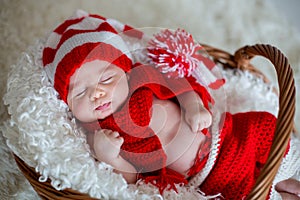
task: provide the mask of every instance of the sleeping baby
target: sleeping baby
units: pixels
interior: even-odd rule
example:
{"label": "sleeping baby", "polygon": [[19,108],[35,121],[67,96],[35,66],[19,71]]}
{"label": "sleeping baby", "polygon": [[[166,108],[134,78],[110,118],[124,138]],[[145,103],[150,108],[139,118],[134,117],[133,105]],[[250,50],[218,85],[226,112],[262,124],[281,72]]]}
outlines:
{"label": "sleeping baby", "polygon": [[[223,85],[224,81],[213,76],[209,69],[212,63],[208,58],[202,56],[197,52],[202,47],[193,43],[191,35],[182,30],[178,30],[174,33],[168,30],[158,35],[148,43],[147,50],[139,53],[145,53],[152,62],[136,62],[128,47],[127,39],[140,40],[144,33],[114,20],[83,12],[79,12],[56,28],[50,36],[43,53],[43,63],[50,80],[58,92],[61,99],[66,102],[78,122],[87,132],[87,141],[96,159],[111,165],[116,173],[120,173],[128,183],[136,183],[139,179],[157,186],[161,193],[166,189],[176,189],[176,184],[187,184],[189,179],[201,171],[206,164],[211,146],[211,134],[212,115],[210,108],[214,101],[207,89],[217,89]],[[249,193],[268,155],[274,134],[276,119],[272,114],[265,112],[249,112],[236,114],[224,113],[224,121],[220,133],[221,137],[220,141],[221,151],[215,169],[200,188],[208,194],[220,193],[228,199],[243,197]],[[169,48],[175,47],[170,42],[170,37],[185,53],[189,50],[192,52],[188,61],[185,57],[176,56]],[[198,80],[191,75],[197,67],[202,69],[203,82]],[[229,186],[238,190],[238,195],[230,193]],[[235,181],[228,185],[227,179],[231,179]],[[222,180],[214,177],[223,176]],[[238,186],[243,182],[243,188]],[[226,179],[225,173],[229,174]]]}

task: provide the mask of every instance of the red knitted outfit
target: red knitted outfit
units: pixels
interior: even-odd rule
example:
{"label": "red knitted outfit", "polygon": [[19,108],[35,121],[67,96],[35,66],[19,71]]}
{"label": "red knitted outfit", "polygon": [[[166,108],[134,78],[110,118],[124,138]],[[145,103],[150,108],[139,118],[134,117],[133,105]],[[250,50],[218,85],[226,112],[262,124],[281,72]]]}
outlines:
{"label": "red knitted outfit", "polygon": [[219,145],[220,144],[218,155],[215,163],[210,173],[200,187],[201,190],[206,194],[215,194],[220,193],[226,199],[242,199],[248,195],[255,183],[260,171],[268,158],[274,135],[276,122],[276,118],[272,114],[265,112],[249,112],[245,113],[240,113],[232,115],[227,112],[223,128],[221,132]]}
{"label": "red knitted outfit", "polygon": [[[174,184],[179,183],[188,183],[182,175],[170,169],[166,168],[166,156],[159,139],[156,135],[149,127],[151,116],[151,112],[153,95],[160,99],[172,99],[176,100],[176,96],[185,92],[194,90],[199,94],[205,106],[208,107],[208,104],[213,101],[205,88],[196,83],[195,79],[192,77],[185,79],[172,79],[165,78],[156,70],[151,66],[145,70],[134,70],[130,75],[130,98],[120,110],[107,118],[99,121],[99,126],[104,129],[110,129],[119,132],[120,136],[124,138],[124,142],[121,148],[121,156],[132,164],[140,174],[140,178],[157,186],[162,193],[166,188],[171,188],[175,190]],[[220,132],[219,151],[215,163],[208,176],[201,185],[200,188],[206,195],[212,195],[220,193],[226,199],[242,199],[248,195],[255,183],[261,169],[266,162],[272,143],[274,135],[276,123],[276,119],[272,114],[265,112],[248,112],[235,114],[226,113],[223,126]],[[205,165],[206,158],[201,162],[196,162],[190,171],[189,175],[194,175],[200,171]],[[94,125],[90,126],[86,124],[85,127],[91,131],[100,127]]]}
{"label": "red knitted outfit", "polygon": [[[205,88],[198,84],[193,77],[182,79],[166,78],[154,68],[149,67],[146,71],[144,67],[139,68],[137,67],[130,73],[130,97],[121,110],[103,120],[99,120],[99,124],[101,128],[114,130],[119,132],[124,139],[124,142],[121,148],[121,156],[135,166],[140,175],[146,182],[150,182],[158,186],[161,192],[168,187],[175,189],[174,183],[186,183],[182,175],[172,170],[166,168],[166,156],[163,150],[159,139],[153,131],[148,127],[151,117],[151,111],[153,95],[160,99],[171,99],[185,92],[194,90],[199,94],[206,108],[213,101]],[[206,194],[215,194],[220,193],[227,199],[240,199],[248,194],[253,186],[261,168],[266,161],[273,139],[276,121],[274,116],[266,112],[250,112],[231,115],[230,113],[226,113],[224,124],[220,133],[220,146],[219,153],[214,167],[200,188]],[[195,162],[197,166],[193,166],[193,175],[201,170],[204,165],[203,162]]]}
{"label": "red knitted outfit", "polygon": [[[121,109],[103,120],[99,120],[100,128],[113,130],[119,132],[120,136],[124,138],[124,142],[121,148],[121,156],[128,161],[133,164],[136,169],[140,174],[140,178],[157,186],[161,192],[166,188],[172,188],[176,190],[174,183],[187,183],[183,175],[172,170],[166,168],[166,155],[163,149],[160,141],[158,137],[149,126],[151,118],[151,113],[152,103],[154,95],[158,98],[163,100],[172,99],[176,102],[176,96],[189,91],[194,91],[199,94],[205,107],[208,108],[209,103],[213,101],[211,97],[205,88],[197,83],[195,78],[191,77],[185,78],[168,78],[156,69],[151,66],[146,66],[137,64],[128,74],[130,75],[129,84],[130,92],[128,100]],[[85,128],[91,131],[98,127],[93,124],[83,124]]]}

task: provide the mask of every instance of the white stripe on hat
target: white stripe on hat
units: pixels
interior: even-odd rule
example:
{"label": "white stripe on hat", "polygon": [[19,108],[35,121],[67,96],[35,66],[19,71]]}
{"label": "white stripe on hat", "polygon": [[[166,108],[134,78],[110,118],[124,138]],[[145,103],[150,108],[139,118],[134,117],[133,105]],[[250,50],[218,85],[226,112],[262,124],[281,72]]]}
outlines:
{"label": "white stripe on hat", "polygon": [[130,52],[127,46],[121,37],[117,34],[110,32],[106,31],[103,31],[99,32],[89,32],[85,33],[77,34],[66,40],[60,47],[57,51],[53,62],[46,65],[45,68],[51,82],[52,83],[54,83],[54,78],[57,66],[65,56],[75,48],[82,45],[86,43],[95,43],[100,42],[104,43],[109,44],[118,49],[123,53],[126,54],[129,59],[133,60]]}
{"label": "white stripe on hat", "polygon": [[101,24],[105,22],[104,20],[97,18],[91,17],[87,17],[85,18],[81,21],[77,23],[70,25],[65,31],[65,32],[72,29],[75,30],[93,30],[97,29],[100,25]]}
{"label": "white stripe on hat", "polygon": [[52,32],[49,37],[46,43],[45,48],[50,47],[48,48],[56,49],[59,42],[60,42],[61,36],[61,35],[55,32]]}
{"label": "white stripe on hat", "polygon": [[[81,21],[75,24],[70,25],[64,32],[65,32],[72,29],[75,30],[96,30],[100,25],[101,24],[105,22],[106,21],[96,18],[90,17],[86,17]],[[57,48],[58,43],[59,43],[62,36],[62,35],[55,32],[52,32],[49,37],[45,46],[45,47],[49,47],[55,49]]]}
{"label": "white stripe on hat", "polygon": [[72,20],[73,19],[77,19],[83,17],[89,16],[89,14],[85,11],[79,9],[77,10],[76,10],[74,14],[70,17],[68,19]]}
{"label": "white stripe on hat", "polygon": [[105,20],[108,22],[106,23],[108,23],[118,32],[123,32],[124,30],[125,25],[122,23],[114,19],[109,18]]}

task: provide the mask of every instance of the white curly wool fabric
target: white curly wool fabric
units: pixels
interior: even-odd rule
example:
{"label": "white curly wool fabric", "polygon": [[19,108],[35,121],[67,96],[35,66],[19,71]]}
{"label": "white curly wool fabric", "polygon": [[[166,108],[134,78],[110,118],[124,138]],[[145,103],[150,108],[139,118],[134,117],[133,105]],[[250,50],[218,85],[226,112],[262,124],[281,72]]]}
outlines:
{"label": "white curly wool fabric", "polygon": [[[67,106],[61,101],[57,100],[56,93],[47,80],[41,66],[41,53],[43,46],[43,39],[56,25],[69,16],[78,8],[122,21],[137,27],[163,27],[174,28],[181,27],[192,33],[197,40],[225,50],[231,52],[247,44],[268,43],[278,47],[287,55],[293,67],[297,86],[300,82],[300,43],[299,34],[287,24],[276,11],[264,2],[259,1],[233,0],[221,1],[171,0],[161,1],[157,0],[145,1],[128,0],[126,4],[121,0],[101,1],[65,0],[64,1],[6,0],[1,1],[0,29],[1,39],[1,76],[0,93],[4,101],[0,105],[1,127],[0,144],[0,199],[39,199],[28,183],[18,170],[10,153],[12,151],[42,174],[40,181],[44,181],[47,177],[51,178],[54,186],[58,189],[71,187],[82,192],[86,192],[95,197],[122,199],[160,199],[156,189],[145,185],[128,187],[120,175],[112,173],[111,167],[104,164],[95,163],[91,157],[83,134],[78,129],[67,111]],[[277,98],[271,91],[270,86],[262,84],[261,80],[254,77],[248,73],[239,73],[224,72],[224,76],[229,81],[226,85],[226,109],[232,112],[252,110],[265,110],[277,114]],[[199,199],[203,197],[192,185],[190,188],[179,187],[179,195],[172,192],[167,192],[164,197],[168,199]],[[276,85],[276,79],[269,63],[259,60],[255,60],[258,66],[267,66],[262,69]],[[276,182],[282,180],[287,175],[280,172],[276,178]],[[296,114],[296,121],[299,121],[299,110]],[[296,152],[297,142],[292,146]],[[272,193],[274,199],[280,198]],[[201,181],[200,175],[195,181]],[[295,161],[294,166],[300,166]],[[223,104],[219,107],[224,109]]]}
{"label": "white curly wool fabric", "polygon": [[[77,190],[88,193],[96,197],[104,197],[125,198],[126,194],[122,196],[125,185],[120,176],[111,172],[111,168],[103,164],[97,164],[90,155],[86,143],[85,139],[76,128],[68,116],[67,107],[65,103],[58,99],[55,91],[50,85],[48,80],[42,68],[41,57],[41,53],[44,43],[39,43],[32,51],[28,48],[28,54],[24,54],[16,65],[12,69],[10,78],[8,80],[8,92],[4,98],[4,103],[9,104],[8,113],[12,116],[11,120],[6,123],[3,130],[4,136],[7,137],[7,145],[30,166],[35,167],[38,172],[42,174],[39,180],[43,182],[49,177],[54,179],[51,184],[58,190],[75,186]],[[102,185],[98,183],[106,183],[107,185],[116,187],[115,191],[109,190],[109,188],[102,187],[103,190],[97,188]],[[85,174],[86,178],[81,175]]]}

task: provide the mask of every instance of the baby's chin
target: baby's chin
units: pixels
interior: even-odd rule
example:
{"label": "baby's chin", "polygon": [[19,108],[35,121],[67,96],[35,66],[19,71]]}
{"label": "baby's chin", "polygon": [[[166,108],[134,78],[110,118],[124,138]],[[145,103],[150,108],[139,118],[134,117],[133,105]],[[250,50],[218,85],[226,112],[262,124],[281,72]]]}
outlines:
{"label": "baby's chin", "polygon": [[108,117],[113,114],[113,110],[109,109],[111,110],[100,111],[96,111],[96,120],[102,120]]}
{"label": "baby's chin", "polygon": [[125,105],[123,104],[119,104],[117,107],[117,104],[112,102],[109,107],[108,107],[104,109],[96,110],[94,111],[97,119],[100,120],[102,120],[117,112],[121,110],[121,108]]}

